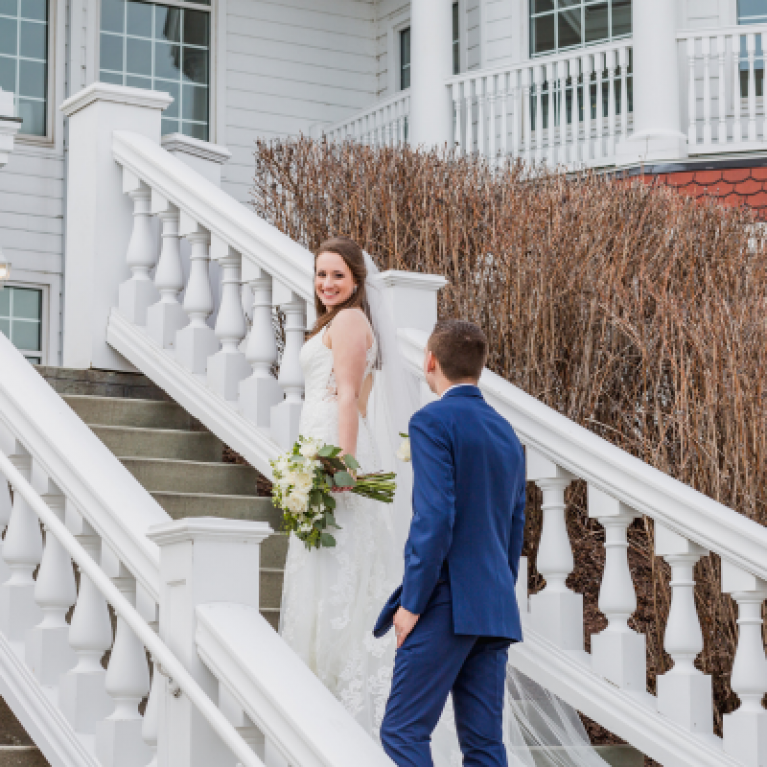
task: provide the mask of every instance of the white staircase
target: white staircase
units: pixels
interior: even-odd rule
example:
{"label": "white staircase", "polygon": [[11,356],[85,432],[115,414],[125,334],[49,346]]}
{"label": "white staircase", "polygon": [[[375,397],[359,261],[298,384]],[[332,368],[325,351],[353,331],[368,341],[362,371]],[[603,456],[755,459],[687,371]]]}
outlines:
{"label": "white staircase", "polygon": [[[285,645],[258,611],[258,546],[272,532],[265,523],[199,519],[174,522],[9,344],[0,337],[0,424],[4,425],[0,467],[15,489],[12,510],[0,484],[0,507],[10,519],[0,562],[10,577],[0,588],[0,689],[51,764],[128,767],[228,765],[383,765],[391,763]],[[767,530],[635,459],[486,371],[480,384],[488,401],[511,422],[526,448],[528,479],[542,488],[544,519],[537,564],[548,586],[522,603],[526,641],[512,650],[509,659],[519,670],[666,767],[766,767],[767,713],[760,702],[767,689],[761,610],[767,594]],[[111,227],[110,252],[122,249],[120,264],[96,273],[88,290],[112,296],[113,307],[89,327],[90,354],[121,354],[217,436],[268,476],[270,459],[296,438],[303,390],[298,357],[305,327],[312,322],[312,255],[159,146],[159,110],[154,130],[115,130],[98,110],[109,110],[123,89],[97,84],[78,97],[85,118],[73,122],[72,183],[78,184],[77,146],[108,146],[109,156],[82,171],[99,187],[90,221]],[[711,680],[692,665],[703,644],[694,598],[693,565],[709,551],[722,557],[723,591],[731,593],[740,611],[738,651],[730,683],[742,706],[725,717],[724,739],[714,737]],[[658,697],[646,693],[645,639],[626,625],[637,604],[627,557],[627,527],[640,515],[655,523],[656,554],[672,565],[672,604],[664,641],[675,666],[658,679]],[[565,523],[564,489],[577,478],[588,482],[588,511],[606,530],[607,559],[598,603],[609,624],[584,652],[582,597],[565,586],[574,561]],[[436,317],[436,293],[445,281],[438,277],[393,272],[384,276],[393,316],[412,375],[420,377],[424,340]],[[68,252],[86,252],[95,233],[82,221],[69,229]],[[282,357],[271,316],[277,306],[285,317]],[[149,702],[142,718],[137,706],[150,692],[146,649],[154,664]],[[107,603],[118,616],[114,644]],[[111,647],[109,667],[103,671],[98,660]],[[71,563],[82,573],[77,591]],[[63,617],[76,604],[71,626]],[[134,119],[122,111],[120,128]],[[130,109],[156,109],[141,102]],[[45,546],[38,523],[46,524]]]}

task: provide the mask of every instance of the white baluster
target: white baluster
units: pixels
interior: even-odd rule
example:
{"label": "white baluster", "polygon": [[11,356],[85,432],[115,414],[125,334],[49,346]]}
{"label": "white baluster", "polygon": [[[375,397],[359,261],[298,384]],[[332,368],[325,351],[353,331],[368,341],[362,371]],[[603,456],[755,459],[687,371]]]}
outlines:
{"label": "white baluster", "polygon": [[11,517],[12,505],[12,500],[10,491],[10,487],[3,474],[0,472],[0,584],[4,583],[10,577],[11,572],[6,563],[2,553],[4,545],[2,537],[9,522]]}
{"label": "white baluster", "polygon": [[701,51],[702,55],[703,71],[703,144],[709,147],[712,143],[711,108],[711,86],[710,77],[711,39],[708,35],[704,35],[701,41],[702,46]]}
{"label": "white baluster", "polygon": [[755,65],[755,54],[756,42],[754,33],[748,33],[746,36],[747,44],[748,66],[748,140],[752,142],[757,140],[756,125],[756,88]]}
{"label": "white baluster", "polygon": [[543,162],[544,156],[543,149],[544,131],[543,108],[543,85],[545,78],[545,71],[543,66],[536,66],[534,69],[536,100],[535,123],[536,145],[535,160],[537,164]]}
{"label": "white baluster", "polygon": [[563,60],[557,63],[557,75],[559,86],[559,127],[557,143],[559,148],[558,155],[559,162],[565,164],[569,162],[568,128],[567,111],[567,98],[568,62]]}
{"label": "white baluster", "polygon": [[734,108],[733,131],[733,142],[737,144],[742,141],[741,100],[740,65],[740,51],[741,37],[738,33],[732,36],[732,49],[731,53],[732,59],[733,81],[733,102]]}
{"label": "white baluster", "polygon": [[[762,107],[763,111],[762,136],[762,140],[767,140],[767,89],[765,86],[763,81]],[[767,52],[764,47],[767,42],[767,36],[761,33],[759,33],[760,46],[762,50],[762,62],[763,68],[767,63]]]}
{"label": "white baluster", "polygon": [[285,395],[285,400],[271,409],[271,436],[286,451],[293,445],[298,436],[298,429],[301,411],[304,382],[303,375],[299,360],[300,351],[304,341],[305,329],[305,309],[304,300],[279,284],[275,284],[273,299],[285,314],[285,342],[278,380],[279,384]]}
{"label": "white baluster", "polygon": [[566,579],[575,567],[566,525],[564,493],[574,476],[556,465],[531,448],[526,449],[527,481],[534,481],[543,492],[543,527],[537,555],[537,569],[546,580],[546,588],[530,598],[532,621],[535,629],[564,649],[583,652],[584,641],[583,630],[583,596],[572,592],[566,585]]}
{"label": "white baluster", "polygon": [[[144,646],[122,617],[118,616],[115,636],[105,680],[106,691],[114,701],[115,709],[110,715],[96,726],[96,753],[103,767],[145,767],[153,756],[142,736],[142,718],[138,710],[139,705],[150,689],[149,671]],[[136,580],[125,570],[121,576],[112,580],[122,594],[131,604],[135,604]]]}
{"label": "white baluster", "polygon": [[485,77],[479,77],[476,81],[477,117],[477,153],[481,156],[485,154],[485,137],[486,133],[485,116]]}
{"label": "white baluster", "polygon": [[234,401],[238,400],[240,382],[250,375],[251,369],[243,353],[238,348],[246,334],[247,324],[242,305],[240,285],[242,256],[221,241],[214,237],[212,254],[221,266],[221,302],[215,328],[215,334],[221,344],[221,350],[209,359],[207,373],[207,386],[215,393],[227,400]]}
{"label": "white baluster", "polygon": [[252,325],[245,357],[252,367],[252,375],[240,383],[239,390],[240,412],[249,420],[261,428],[268,429],[270,425],[271,408],[283,399],[282,389],[272,373],[272,369],[277,361],[278,354],[272,318],[272,278],[259,268],[246,261],[245,266],[246,271],[245,278],[250,286],[253,297]]}
{"label": "white baluster", "polygon": [[646,653],[645,636],[634,631],[628,625],[628,620],[637,608],[636,594],[628,562],[628,550],[627,529],[638,513],[590,484],[588,488],[588,513],[590,518],[596,518],[605,530],[606,560],[599,593],[599,608],[608,620],[608,626],[603,632],[591,636],[591,657],[593,670],[622,689],[641,691],[646,690]]}
{"label": "white baluster", "polygon": [[162,349],[174,348],[177,332],[188,324],[188,318],[178,298],[184,286],[184,277],[181,258],[179,230],[179,213],[177,208],[153,191],[152,198],[152,211],[157,214],[161,222],[161,250],[158,264],[155,274],[155,285],[160,295],[160,300],[147,309],[147,333]]}
{"label": "white baluster", "polygon": [[655,554],[663,557],[671,567],[671,605],[664,640],[664,648],[674,661],[674,668],[657,678],[658,711],[690,731],[701,734],[713,733],[712,679],[694,667],[694,660],[703,648],[703,638],[695,605],[693,568],[700,558],[709,552],[657,522],[655,526]]}
{"label": "white baluster", "polygon": [[591,86],[592,64],[592,54],[585,54],[581,60],[583,87],[584,130],[582,157],[585,164],[592,160],[591,143],[592,126],[591,107]]}
{"label": "white baluster", "polygon": [[581,90],[579,86],[580,76],[580,58],[575,58],[570,60],[568,64],[570,73],[572,94],[571,121],[571,126],[570,131],[572,144],[570,152],[570,158],[573,163],[578,163],[581,157],[580,142],[580,112]]}
{"label": "white baluster", "polygon": [[[94,733],[97,723],[112,712],[114,705],[104,688],[106,672],[101,663],[104,654],[112,645],[112,629],[109,612],[105,600],[88,576],[81,572],[79,592],[70,627],[69,641],[78,659],[77,665],[60,679],[59,703],[65,717],[77,732]],[[82,519],[76,537],[91,558],[99,560],[100,539],[91,526]]]}
{"label": "white baluster", "polygon": [[694,37],[690,37],[687,41],[688,83],[688,142],[690,147],[695,147],[697,143],[697,104],[696,81],[695,69],[696,67],[696,41]]}
{"label": "white baluster", "polygon": [[616,54],[614,49],[606,52],[608,99],[608,139],[607,156],[612,159],[615,155],[616,139],[616,107],[615,86]]}
{"label": "white baluster", "polygon": [[530,161],[532,157],[531,152],[532,144],[530,112],[530,81],[531,71],[529,67],[525,67],[521,72],[510,75],[516,80],[512,80],[513,94],[513,107],[514,111],[512,123],[512,151],[515,157],[523,153],[526,160]]}
{"label": "white baluster", "polygon": [[621,139],[625,141],[628,137],[628,118],[629,114],[628,95],[628,75],[629,51],[627,47],[621,47],[618,52],[620,71],[621,95]]}
{"label": "white baluster", "polygon": [[488,122],[488,155],[493,163],[496,159],[496,143],[497,139],[496,124],[496,76],[488,76],[487,81]]}
{"label": "white baluster", "polygon": [[605,59],[604,54],[598,52],[595,56],[596,88],[596,133],[595,152],[594,157],[598,160],[604,156],[604,113],[603,90],[603,82],[605,66]]}
{"label": "white baluster", "polygon": [[[10,577],[0,588],[0,627],[7,638],[12,641],[24,641],[27,630],[38,624],[42,618],[42,614],[34,599],[35,582],[32,575],[42,559],[42,537],[38,518],[19,492],[14,492],[13,505],[3,547],[3,556],[11,573]],[[32,458],[18,443],[15,452],[9,457],[15,467],[28,482],[31,476]]]}
{"label": "white baluster", "polygon": [[717,40],[718,74],[718,113],[719,121],[717,138],[720,145],[727,143],[727,132],[726,85],[725,65],[726,61],[726,39],[724,35],[718,35]]}
{"label": "white baluster", "polygon": [[722,559],[722,589],[724,593],[729,593],[738,605],[738,643],[730,681],[731,687],[741,700],[741,705],[737,710],[723,717],[724,751],[746,767],[764,767],[767,763],[767,712],[762,705],[762,700],[767,691],[767,661],[764,648],[762,630],[762,606],[767,596],[767,582]]}
{"label": "white baluster", "polygon": [[[511,81],[507,86],[507,74],[499,74],[499,91],[500,113],[500,139],[499,148],[501,156],[506,156],[508,153],[508,120],[509,98],[511,94]],[[514,93],[516,93],[516,87],[514,87]],[[510,76],[515,77],[516,73]]]}
{"label": "white baluster", "polygon": [[189,318],[189,324],[176,334],[176,357],[182,366],[192,373],[202,374],[206,372],[208,358],[218,351],[218,343],[213,329],[207,325],[206,320],[213,311],[214,305],[209,269],[209,252],[210,234],[194,222],[187,220],[182,211],[180,230],[191,243],[191,256],[190,275],[186,290],[183,307]]}
{"label": "white baluster", "polygon": [[[35,599],[43,614],[42,622],[27,633],[25,659],[36,678],[44,685],[53,686],[58,684],[60,676],[76,664],[77,658],[69,643],[69,625],[65,622],[66,614],[77,599],[76,584],[71,557],[46,525],[45,546],[34,590]],[[65,498],[53,483],[49,482],[50,487],[42,497],[54,514],[63,522],[65,515]]]}
{"label": "white baluster", "polygon": [[157,244],[152,221],[150,189],[129,171],[123,170],[123,191],[127,192],[133,201],[133,226],[126,256],[126,262],[132,274],[131,278],[119,286],[119,312],[134,324],[142,326],[146,324],[147,309],[158,300],[158,294],[150,274],[157,261]]}
{"label": "white baluster", "polygon": [[451,92],[453,104],[454,120],[454,147],[457,154],[461,154],[462,150],[461,141],[461,116],[462,112],[461,93],[461,83],[453,83],[451,87]]}
{"label": "white baluster", "polygon": [[548,87],[548,119],[547,142],[547,164],[554,167],[557,163],[558,155],[556,141],[556,65],[551,63],[546,65],[546,75]]}
{"label": "white baluster", "polygon": [[159,732],[159,719],[160,701],[162,692],[161,687],[161,676],[158,670],[157,664],[153,662],[153,670],[151,688],[143,719],[142,728],[142,737],[146,745],[152,756],[146,767],[156,767],[157,763],[157,748]]}
{"label": "white baluster", "polygon": [[474,132],[473,101],[473,97],[472,92],[474,80],[467,80],[464,84],[464,97],[466,108],[466,137],[465,150],[466,154],[472,154],[474,151],[474,140],[473,136]]}

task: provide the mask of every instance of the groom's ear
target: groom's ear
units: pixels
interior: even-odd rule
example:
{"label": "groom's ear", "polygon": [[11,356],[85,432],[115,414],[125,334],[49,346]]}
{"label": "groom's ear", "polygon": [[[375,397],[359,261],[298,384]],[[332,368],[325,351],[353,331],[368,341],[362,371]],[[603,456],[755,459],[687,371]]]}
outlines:
{"label": "groom's ear", "polygon": [[436,371],[438,364],[436,357],[432,351],[427,349],[426,356],[425,368],[427,373],[433,373]]}

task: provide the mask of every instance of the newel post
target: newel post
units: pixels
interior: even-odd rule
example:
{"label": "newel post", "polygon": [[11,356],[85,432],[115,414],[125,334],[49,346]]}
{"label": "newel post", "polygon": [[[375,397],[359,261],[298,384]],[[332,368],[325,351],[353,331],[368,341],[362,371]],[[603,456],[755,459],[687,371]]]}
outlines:
{"label": "newel post", "polygon": [[[196,518],[170,522],[152,528],[148,536],[160,547],[160,637],[213,700],[218,700],[218,682],[198,656],[195,638],[197,605],[224,601],[259,608],[259,578],[260,544],[272,531],[267,523],[211,518]],[[163,676],[158,693],[159,723],[157,747],[157,763],[159,767],[234,767],[236,760],[192,704],[171,679]]]}
{"label": "newel post", "polygon": [[[106,333],[109,314],[118,303],[118,287],[132,276],[126,255],[134,228],[134,201],[123,193],[122,169],[115,163],[112,148],[112,137],[115,130],[133,132],[160,143],[162,111],[173,101],[168,94],[96,82],[66,100],[60,107],[69,121],[69,167],[67,193],[70,203],[67,216],[65,290],[63,364],[67,367],[131,370],[131,365],[106,343]],[[143,276],[146,244],[143,227],[136,241],[136,267]],[[144,217],[144,198],[140,197],[137,213]]]}

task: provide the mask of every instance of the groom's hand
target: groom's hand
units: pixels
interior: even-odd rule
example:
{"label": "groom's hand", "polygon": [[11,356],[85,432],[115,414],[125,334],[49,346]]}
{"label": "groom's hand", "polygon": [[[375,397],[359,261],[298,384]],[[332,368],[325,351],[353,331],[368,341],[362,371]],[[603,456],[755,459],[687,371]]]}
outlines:
{"label": "groom's hand", "polygon": [[400,606],[394,617],[394,625],[397,642],[397,648],[400,648],[419,620],[419,616],[412,613]]}

